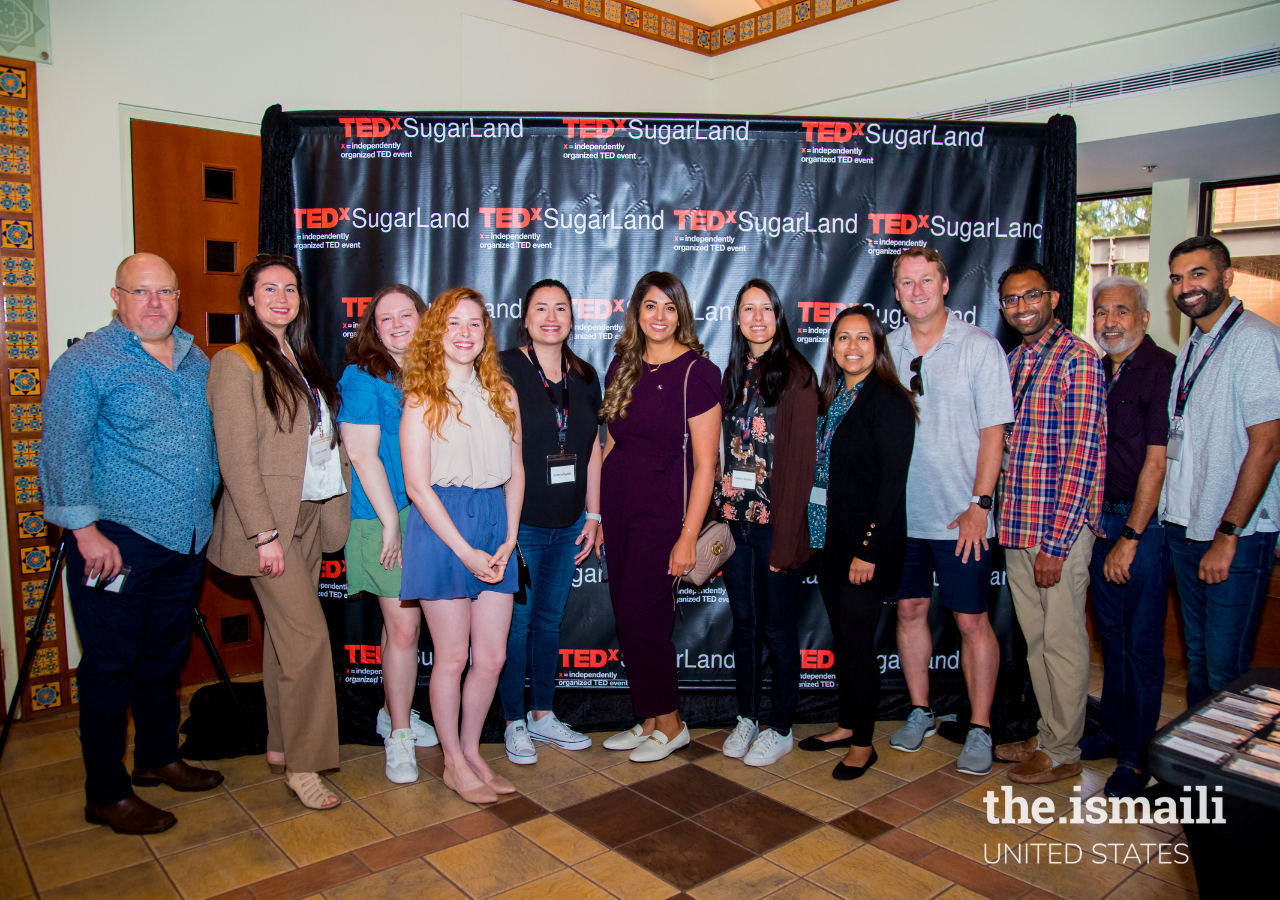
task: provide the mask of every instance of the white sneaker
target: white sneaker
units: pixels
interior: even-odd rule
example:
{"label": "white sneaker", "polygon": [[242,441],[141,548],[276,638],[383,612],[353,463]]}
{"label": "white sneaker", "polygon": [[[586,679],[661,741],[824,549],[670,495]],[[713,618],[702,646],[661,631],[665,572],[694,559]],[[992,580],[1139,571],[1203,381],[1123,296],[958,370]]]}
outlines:
{"label": "white sneaker", "polygon": [[534,740],[550,743],[562,749],[574,751],[588,749],[592,744],[592,739],[584,734],[577,732],[557,718],[554,713],[550,712],[540,720],[535,718],[530,711],[527,715],[527,728],[529,737]]}
{"label": "white sneaker", "polygon": [[[416,746],[425,747],[436,746],[439,742],[435,730],[432,725],[421,720],[416,710],[410,710],[410,728],[415,738]],[[377,714],[376,727],[377,734],[385,740],[392,733],[392,722],[388,712],[384,706]]]}
{"label": "white sneaker", "polygon": [[392,783],[407,784],[418,781],[418,768],[414,746],[414,735],[410,729],[400,729],[392,732],[384,741],[386,756],[386,776]]}
{"label": "white sneaker", "polygon": [[769,766],[791,751],[794,745],[792,734],[780,735],[771,728],[767,728],[760,732],[743,759],[744,764],[751,766]]}
{"label": "white sneaker", "polygon": [[516,720],[507,725],[505,732],[505,746],[508,759],[513,763],[519,765],[530,765],[537,762],[538,757],[525,724],[524,720]]}
{"label": "white sneaker", "polygon": [[629,757],[630,761],[639,763],[659,761],[667,757],[676,750],[688,745],[690,741],[688,727],[686,723],[680,733],[673,738],[669,739],[659,731],[655,730],[648,736],[646,740],[632,751]]}
{"label": "white sneaker", "polygon": [[641,745],[647,740],[647,736],[643,735],[643,728],[641,724],[637,724],[630,729],[607,738],[603,743],[603,748],[611,750],[632,750]]}
{"label": "white sneaker", "polygon": [[750,719],[738,715],[735,728],[723,743],[722,752],[729,758],[739,759],[744,757],[759,733],[757,723]]}

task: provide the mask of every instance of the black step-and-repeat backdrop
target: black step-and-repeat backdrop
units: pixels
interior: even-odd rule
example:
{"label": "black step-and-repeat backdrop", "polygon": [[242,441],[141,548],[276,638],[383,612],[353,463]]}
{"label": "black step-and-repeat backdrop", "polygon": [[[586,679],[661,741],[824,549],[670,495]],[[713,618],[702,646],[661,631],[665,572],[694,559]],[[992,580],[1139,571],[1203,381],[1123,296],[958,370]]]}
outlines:
{"label": "black step-and-repeat backdrop", "polygon": [[[539,278],[557,277],[574,295],[574,350],[604,373],[623,325],[625,304],[638,277],[653,268],[675,272],[689,288],[700,338],[718,366],[727,359],[735,294],[749,277],[766,277],[780,290],[796,343],[820,369],[830,321],[845,304],[872,303],[890,329],[903,323],[891,286],[891,261],[904,247],[931,246],[943,253],[951,279],[948,306],[954,314],[995,334],[1000,325],[995,278],[1013,261],[1041,257],[1046,237],[1049,125],[912,121],[688,118],[659,115],[520,115],[340,112],[269,114],[264,121],[264,214],[289,202],[293,219],[276,230],[277,246],[291,235],[311,302],[314,337],[336,375],[345,344],[374,290],[390,282],[408,283],[428,299],[446,288],[467,284],[486,296],[500,347],[513,346],[524,293]],[[561,687],[618,688],[626,685],[602,566],[592,557],[576,573],[562,632]],[[732,682],[731,619],[723,584],[718,578],[701,590],[682,589],[674,638],[684,687],[705,687]],[[379,683],[381,622],[375,602],[346,602],[341,557],[326,560],[322,591],[328,598],[338,679],[352,685]],[[801,594],[802,687],[833,687],[830,630],[812,577]],[[963,693],[958,637],[950,616],[935,608],[933,678],[936,694]],[[992,577],[992,612],[1008,660],[1015,627],[1001,564]],[[880,628],[881,666],[887,691],[904,688],[893,640],[894,609],[888,605]],[[429,641],[424,638],[421,675],[430,671]]]}

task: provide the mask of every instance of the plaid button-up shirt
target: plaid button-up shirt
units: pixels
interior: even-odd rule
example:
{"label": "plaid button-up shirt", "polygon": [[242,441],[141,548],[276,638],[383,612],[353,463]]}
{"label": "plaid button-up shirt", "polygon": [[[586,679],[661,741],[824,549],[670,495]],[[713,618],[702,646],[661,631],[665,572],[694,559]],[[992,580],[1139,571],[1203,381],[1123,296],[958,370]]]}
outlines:
{"label": "plaid button-up shirt", "polygon": [[1097,525],[1101,513],[1106,459],[1106,390],[1103,370],[1093,349],[1059,323],[1032,345],[1021,343],[1008,357],[1013,390],[1019,391],[1034,371],[1035,376],[1020,406],[1012,432],[1008,468],[1002,477],[998,527],[999,542],[1007,548],[1037,547],[1048,556],[1065,560],[1082,527]]}

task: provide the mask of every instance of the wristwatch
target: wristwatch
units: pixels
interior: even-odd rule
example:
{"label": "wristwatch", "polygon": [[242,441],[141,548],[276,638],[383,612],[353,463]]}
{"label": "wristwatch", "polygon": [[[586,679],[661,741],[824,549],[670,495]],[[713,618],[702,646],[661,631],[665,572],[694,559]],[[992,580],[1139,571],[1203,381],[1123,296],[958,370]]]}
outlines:
{"label": "wristwatch", "polygon": [[1124,538],[1129,540],[1136,541],[1140,539],[1141,533],[1136,531],[1130,526],[1126,524],[1126,525],[1122,527],[1120,535]]}
{"label": "wristwatch", "polygon": [[993,499],[991,495],[975,495],[971,497],[971,503],[975,503],[985,510],[990,510],[993,505]]}
{"label": "wristwatch", "polygon": [[1218,532],[1227,535],[1240,537],[1243,534],[1244,528],[1236,525],[1224,519],[1223,519],[1218,528]]}

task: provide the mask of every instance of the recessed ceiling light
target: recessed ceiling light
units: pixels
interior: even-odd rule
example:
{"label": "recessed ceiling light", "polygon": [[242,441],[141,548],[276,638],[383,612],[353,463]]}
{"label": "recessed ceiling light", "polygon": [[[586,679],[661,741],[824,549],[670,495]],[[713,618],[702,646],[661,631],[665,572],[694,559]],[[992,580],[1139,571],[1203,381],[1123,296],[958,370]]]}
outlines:
{"label": "recessed ceiling light", "polygon": [[1142,168],[1148,173],[1152,173],[1157,167],[1156,163],[1142,166]]}

